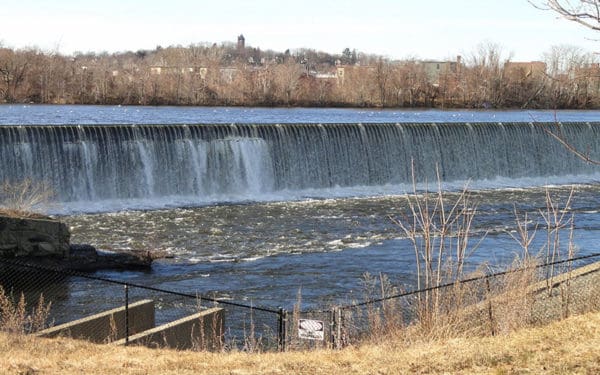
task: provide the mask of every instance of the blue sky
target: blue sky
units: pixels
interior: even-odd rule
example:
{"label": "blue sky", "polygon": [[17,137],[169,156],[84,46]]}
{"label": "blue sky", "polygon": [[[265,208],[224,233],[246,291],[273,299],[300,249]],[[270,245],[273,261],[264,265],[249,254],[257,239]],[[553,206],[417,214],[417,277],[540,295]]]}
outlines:
{"label": "blue sky", "polygon": [[554,45],[567,44],[579,46],[590,52],[600,51],[600,32],[589,31],[577,24],[557,18],[553,13],[536,10],[525,0],[431,0],[427,1],[385,0],[337,0],[329,1],[303,0],[291,2],[268,0],[218,0],[214,1],[184,0],[109,0],[97,1],[75,0],[7,0],[0,8],[0,41],[6,46],[16,48],[35,46],[45,50],[57,50],[68,54],[78,51],[111,52],[154,48],[158,45],[187,45],[191,43],[235,41],[238,34],[244,33],[247,45],[280,51],[287,49],[310,48],[339,54],[346,47],[368,53],[380,54],[396,59],[411,57],[430,59],[453,58],[457,55],[470,56],[480,43],[491,42],[500,45],[505,56],[512,54],[514,60],[523,61],[541,59],[543,53]]}

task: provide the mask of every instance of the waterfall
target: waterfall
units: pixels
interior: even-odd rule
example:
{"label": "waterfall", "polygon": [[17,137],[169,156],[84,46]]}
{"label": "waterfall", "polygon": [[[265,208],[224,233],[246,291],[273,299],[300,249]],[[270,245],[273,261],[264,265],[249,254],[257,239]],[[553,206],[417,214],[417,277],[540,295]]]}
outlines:
{"label": "waterfall", "polygon": [[[436,167],[445,182],[472,180],[542,178],[552,176],[594,175],[597,168],[578,159],[544,131],[544,126],[555,126],[550,124],[514,123],[378,124],[311,124],[125,125],[54,125],[0,126],[0,181],[28,178],[48,183],[56,192],[60,201],[98,201],[116,199],[153,199],[172,196],[184,196],[202,202],[217,200],[221,197],[252,199],[276,192],[363,186],[370,187],[411,183],[411,162],[418,181],[436,181]],[[592,158],[600,159],[600,123],[568,123],[561,126],[562,133],[573,145],[590,154]]]}

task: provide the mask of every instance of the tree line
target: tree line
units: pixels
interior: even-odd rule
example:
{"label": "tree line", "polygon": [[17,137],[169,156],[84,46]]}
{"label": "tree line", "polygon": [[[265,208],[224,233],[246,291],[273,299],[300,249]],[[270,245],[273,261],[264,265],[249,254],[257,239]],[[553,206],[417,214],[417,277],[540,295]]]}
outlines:
{"label": "tree line", "polygon": [[310,106],[398,108],[407,107],[458,108],[520,108],[579,109],[600,107],[600,67],[594,55],[574,46],[555,46],[544,55],[541,62],[515,62],[495,44],[481,44],[468,56],[442,61],[423,61],[415,59],[396,61],[380,56],[366,54],[347,48],[338,55],[307,49],[279,52],[225,43],[220,45],[197,44],[118,53],[77,53],[68,55],[31,48],[15,49],[0,46],[0,103],[72,104],[172,105],[226,106]]}

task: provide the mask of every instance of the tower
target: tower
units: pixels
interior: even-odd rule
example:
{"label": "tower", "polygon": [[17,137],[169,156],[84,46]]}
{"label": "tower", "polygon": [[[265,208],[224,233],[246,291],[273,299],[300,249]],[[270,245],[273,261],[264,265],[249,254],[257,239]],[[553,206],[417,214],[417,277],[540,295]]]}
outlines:
{"label": "tower", "polygon": [[244,50],[245,46],[245,39],[242,33],[238,36],[237,43],[237,49],[240,50]]}

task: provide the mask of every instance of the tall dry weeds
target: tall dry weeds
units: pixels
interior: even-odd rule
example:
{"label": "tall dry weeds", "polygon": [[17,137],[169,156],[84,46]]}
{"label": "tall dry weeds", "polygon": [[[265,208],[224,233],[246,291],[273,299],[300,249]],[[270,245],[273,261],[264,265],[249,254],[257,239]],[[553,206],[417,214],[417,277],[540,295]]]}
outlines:
{"label": "tall dry weeds", "polygon": [[[576,248],[574,241],[575,215],[571,210],[574,194],[574,189],[572,186],[567,197],[562,201],[553,196],[549,188],[545,190],[545,207],[539,211],[539,221],[535,223],[533,229],[528,228],[529,217],[525,214],[521,216],[515,211],[515,216],[517,220],[517,229],[519,236],[511,235],[519,244],[523,250],[523,260],[526,266],[536,263],[540,264],[544,263],[550,264],[539,277],[544,277],[546,288],[546,299],[556,299],[560,300],[561,317],[565,318],[569,316],[572,295],[571,280],[572,262],[568,262],[558,265],[552,264],[562,259],[573,259],[576,255]],[[533,240],[540,230],[541,226],[544,230],[545,238],[539,249],[531,249]],[[565,273],[568,277],[557,284],[555,281],[558,275]]]}
{"label": "tall dry weeds", "polygon": [[[542,277],[536,266],[544,262],[550,263],[566,257],[571,258],[576,254],[573,239],[574,216],[570,211],[574,190],[560,203],[547,189],[545,200],[545,209],[540,210],[538,223],[527,214],[519,215],[515,209],[517,228],[514,234],[508,233],[519,243],[521,256],[517,257],[504,276],[493,278],[484,277],[468,282],[462,282],[466,277],[471,279],[486,275],[481,269],[468,275],[465,271],[465,262],[479,244],[472,241],[471,227],[478,208],[466,187],[458,193],[450,194],[443,191],[438,177],[437,190],[432,192],[426,187],[424,192],[418,192],[413,176],[413,191],[406,195],[409,211],[399,219],[392,218],[412,245],[415,257],[417,280],[417,290],[423,290],[415,296],[411,323],[403,333],[407,340],[424,339],[433,340],[459,336],[503,334],[531,325],[535,299],[539,297],[529,288]],[[563,319],[569,315],[571,299],[570,277],[560,283],[558,296]],[[549,296],[553,291],[556,273],[572,270],[570,261],[563,267],[548,266],[545,278]],[[383,332],[386,325],[381,319],[381,315],[370,311],[371,321],[376,332]],[[546,228],[546,239],[538,250],[534,248],[534,240],[541,224]],[[569,234],[566,244],[564,238],[566,230]]]}
{"label": "tall dry weeds", "polygon": [[24,294],[22,293],[17,301],[11,296],[5,292],[4,288],[0,285],[0,331],[3,331],[14,334],[23,334],[35,332],[45,328],[47,324],[51,306],[51,302],[46,303],[43,294],[40,294],[37,305],[28,312]]}
{"label": "tall dry weeds", "polygon": [[42,182],[36,182],[29,178],[18,181],[4,181],[0,186],[0,214],[13,217],[36,217],[43,216],[42,213],[52,206],[52,202],[55,195],[53,190],[46,184]]}
{"label": "tall dry weeds", "polygon": [[[570,210],[574,189],[572,188],[567,199],[562,206],[551,195],[549,189],[546,189],[546,209],[540,213],[546,225],[546,241],[543,250],[546,263],[552,263],[565,256],[563,249],[562,238],[562,234],[566,229],[570,230],[569,240],[567,246],[567,255],[570,259],[574,254],[574,249],[572,237],[574,226],[574,215]],[[552,292],[553,280],[557,272],[562,271],[553,265],[548,268],[547,279],[547,287],[549,296]]]}
{"label": "tall dry weeds", "polygon": [[458,281],[465,277],[465,262],[479,244],[471,244],[471,226],[477,211],[477,205],[471,198],[466,185],[458,194],[447,194],[442,188],[438,170],[437,190],[431,192],[427,186],[424,192],[418,192],[413,165],[413,190],[405,196],[408,206],[408,214],[401,219],[392,218],[412,245],[415,257],[418,290],[426,290],[417,295],[417,319],[422,329],[427,332],[439,327],[441,322],[454,314],[463,305],[457,299],[457,295],[466,295],[459,284],[451,291],[438,288],[445,283]]}
{"label": "tall dry weeds", "polygon": [[393,286],[386,274],[380,274],[376,277],[368,273],[364,273],[362,279],[363,291],[366,301],[378,300],[379,302],[366,304],[365,311],[365,316],[368,327],[370,341],[379,342],[402,336],[405,326],[404,316],[405,312],[402,306],[401,299],[395,298],[389,298],[399,293],[397,288]]}
{"label": "tall dry weeds", "polygon": [[507,334],[516,330],[530,325],[534,302],[535,295],[530,291],[529,287],[540,279],[536,267],[539,262],[538,258],[532,257],[527,258],[518,258],[513,261],[507,273],[492,280],[492,285],[489,296],[486,298],[487,307],[490,311],[490,320],[489,318],[490,331],[483,333],[496,334]]}

